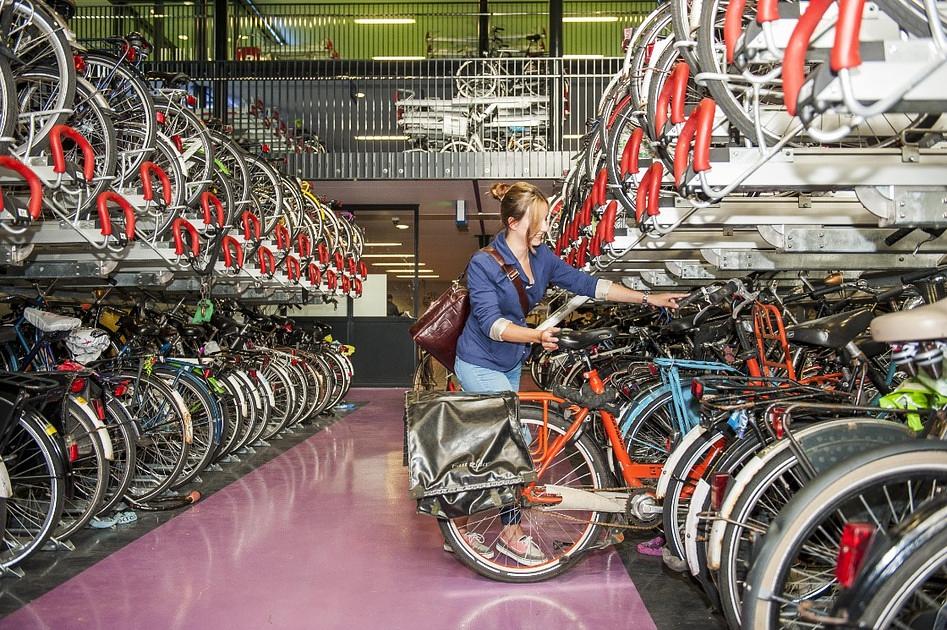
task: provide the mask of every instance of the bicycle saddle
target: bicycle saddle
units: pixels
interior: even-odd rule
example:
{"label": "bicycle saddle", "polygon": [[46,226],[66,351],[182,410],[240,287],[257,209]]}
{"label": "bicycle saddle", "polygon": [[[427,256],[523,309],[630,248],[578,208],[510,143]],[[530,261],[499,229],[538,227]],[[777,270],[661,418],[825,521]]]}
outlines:
{"label": "bicycle saddle", "polygon": [[526,39],[531,42],[538,42],[544,37],[540,34],[531,34],[526,36]]}
{"label": "bicycle saddle", "polygon": [[190,77],[187,74],[179,72],[158,72],[156,71],[147,73],[147,77],[149,80],[162,81],[167,86],[180,86],[185,85],[190,81]]}
{"label": "bicycle saddle", "polygon": [[868,328],[874,317],[874,311],[868,308],[855,310],[828,316],[786,328],[786,336],[789,341],[833,349],[840,349],[853,341]]}
{"label": "bicycle saddle", "polygon": [[137,325],[137,334],[142,337],[156,337],[160,336],[161,332],[158,326],[153,324],[142,323],[142,324]]}
{"label": "bicycle saddle", "polygon": [[16,334],[14,326],[9,324],[5,324],[0,327],[0,343],[6,343],[11,342],[16,340]]}
{"label": "bicycle saddle", "polygon": [[181,327],[180,332],[181,336],[187,339],[197,339],[205,336],[205,331],[202,326],[196,325],[185,325]]}
{"label": "bicycle saddle", "polygon": [[886,314],[871,320],[871,332],[874,340],[882,342],[897,342],[934,340],[947,339],[947,299],[909,310]]}
{"label": "bicycle saddle", "polygon": [[24,316],[28,322],[41,331],[46,333],[72,331],[81,325],[81,320],[74,317],[64,316],[30,307],[24,310]]}
{"label": "bicycle saddle", "polygon": [[595,344],[613,339],[619,335],[617,328],[609,327],[610,328],[595,329],[584,331],[577,331],[569,329],[563,329],[557,334],[559,347],[563,349],[576,350],[583,349]]}

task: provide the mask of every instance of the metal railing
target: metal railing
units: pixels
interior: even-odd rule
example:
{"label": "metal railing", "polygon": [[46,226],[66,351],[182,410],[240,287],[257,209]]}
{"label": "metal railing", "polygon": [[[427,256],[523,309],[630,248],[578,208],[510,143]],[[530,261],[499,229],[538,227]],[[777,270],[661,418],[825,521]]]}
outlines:
{"label": "metal railing", "polygon": [[[435,58],[457,58],[487,56],[545,56],[549,46],[549,2],[490,0],[487,13],[481,13],[478,1],[398,2],[340,2],[335,4],[269,3],[256,0],[230,3],[226,20],[227,60],[307,61],[324,59]],[[79,6],[71,24],[81,42],[89,43],[134,31],[141,32],[155,44],[155,61],[206,61],[215,60],[213,1],[198,0],[191,2],[137,2]],[[635,27],[654,7],[655,1],[573,0],[565,1],[562,50],[565,56],[620,57],[624,29]]]}
{"label": "metal railing", "polygon": [[619,67],[619,59],[584,60],[536,59],[453,59],[406,62],[338,61],[156,64],[161,70],[183,72],[193,77],[192,91],[197,96],[208,119],[215,117],[251,150],[266,150],[272,157],[285,159],[299,175],[314,179],[383,178],[559,177],[568,165],[568,157],[579,149],[579,140],[596,105],[596,99]]}

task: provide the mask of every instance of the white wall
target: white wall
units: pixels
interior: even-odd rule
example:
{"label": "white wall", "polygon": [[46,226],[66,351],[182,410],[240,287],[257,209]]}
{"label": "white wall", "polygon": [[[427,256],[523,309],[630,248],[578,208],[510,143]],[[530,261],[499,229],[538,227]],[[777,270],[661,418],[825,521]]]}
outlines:
{"label": "white wall", "polygon": [[[387,310],[387,274],[369,274],[363,282],[363,297],[354,300],[354,317],[385,317]],[[338,304],[314,304],[306,305],[301,309],[292,311],[291,316],[316,317],[346,317],[347,309],[345,297],[337,297]]]}

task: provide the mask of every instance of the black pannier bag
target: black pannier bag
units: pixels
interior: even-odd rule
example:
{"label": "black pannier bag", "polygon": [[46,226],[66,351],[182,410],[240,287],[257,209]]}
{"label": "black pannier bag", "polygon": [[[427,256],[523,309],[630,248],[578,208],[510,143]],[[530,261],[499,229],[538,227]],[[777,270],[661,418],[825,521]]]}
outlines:
{"label": "black pannier bag", "polygon": [[405,395],[405,457],[409,472],[409,492],[418,502],[418,511],[441,518],[453,518],[518,503],[522,486],[535,480],[536,476],[519,417],[519,399],[515,393],[480,394],[461,392],[412,392]]}

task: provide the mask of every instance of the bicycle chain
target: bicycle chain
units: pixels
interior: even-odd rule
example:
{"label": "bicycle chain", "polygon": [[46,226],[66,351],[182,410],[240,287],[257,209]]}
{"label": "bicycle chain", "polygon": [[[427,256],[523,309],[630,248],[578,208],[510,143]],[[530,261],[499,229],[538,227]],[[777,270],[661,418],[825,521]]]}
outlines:
{"label": "bicycle chain", "polygon": [[[651,531],[660,526],[660,522],[650,525],[638,525],[614,523],[608,523],[591,519],[582,519],[551,510],[545,513],[547,513],[556,518],[573,522],[590,524],[612,529],[619,529],[637,531]],[[630,492],[634,488],[626,487],[600,488],[583,487],[579,486],[573,488],[591,492]]]}

